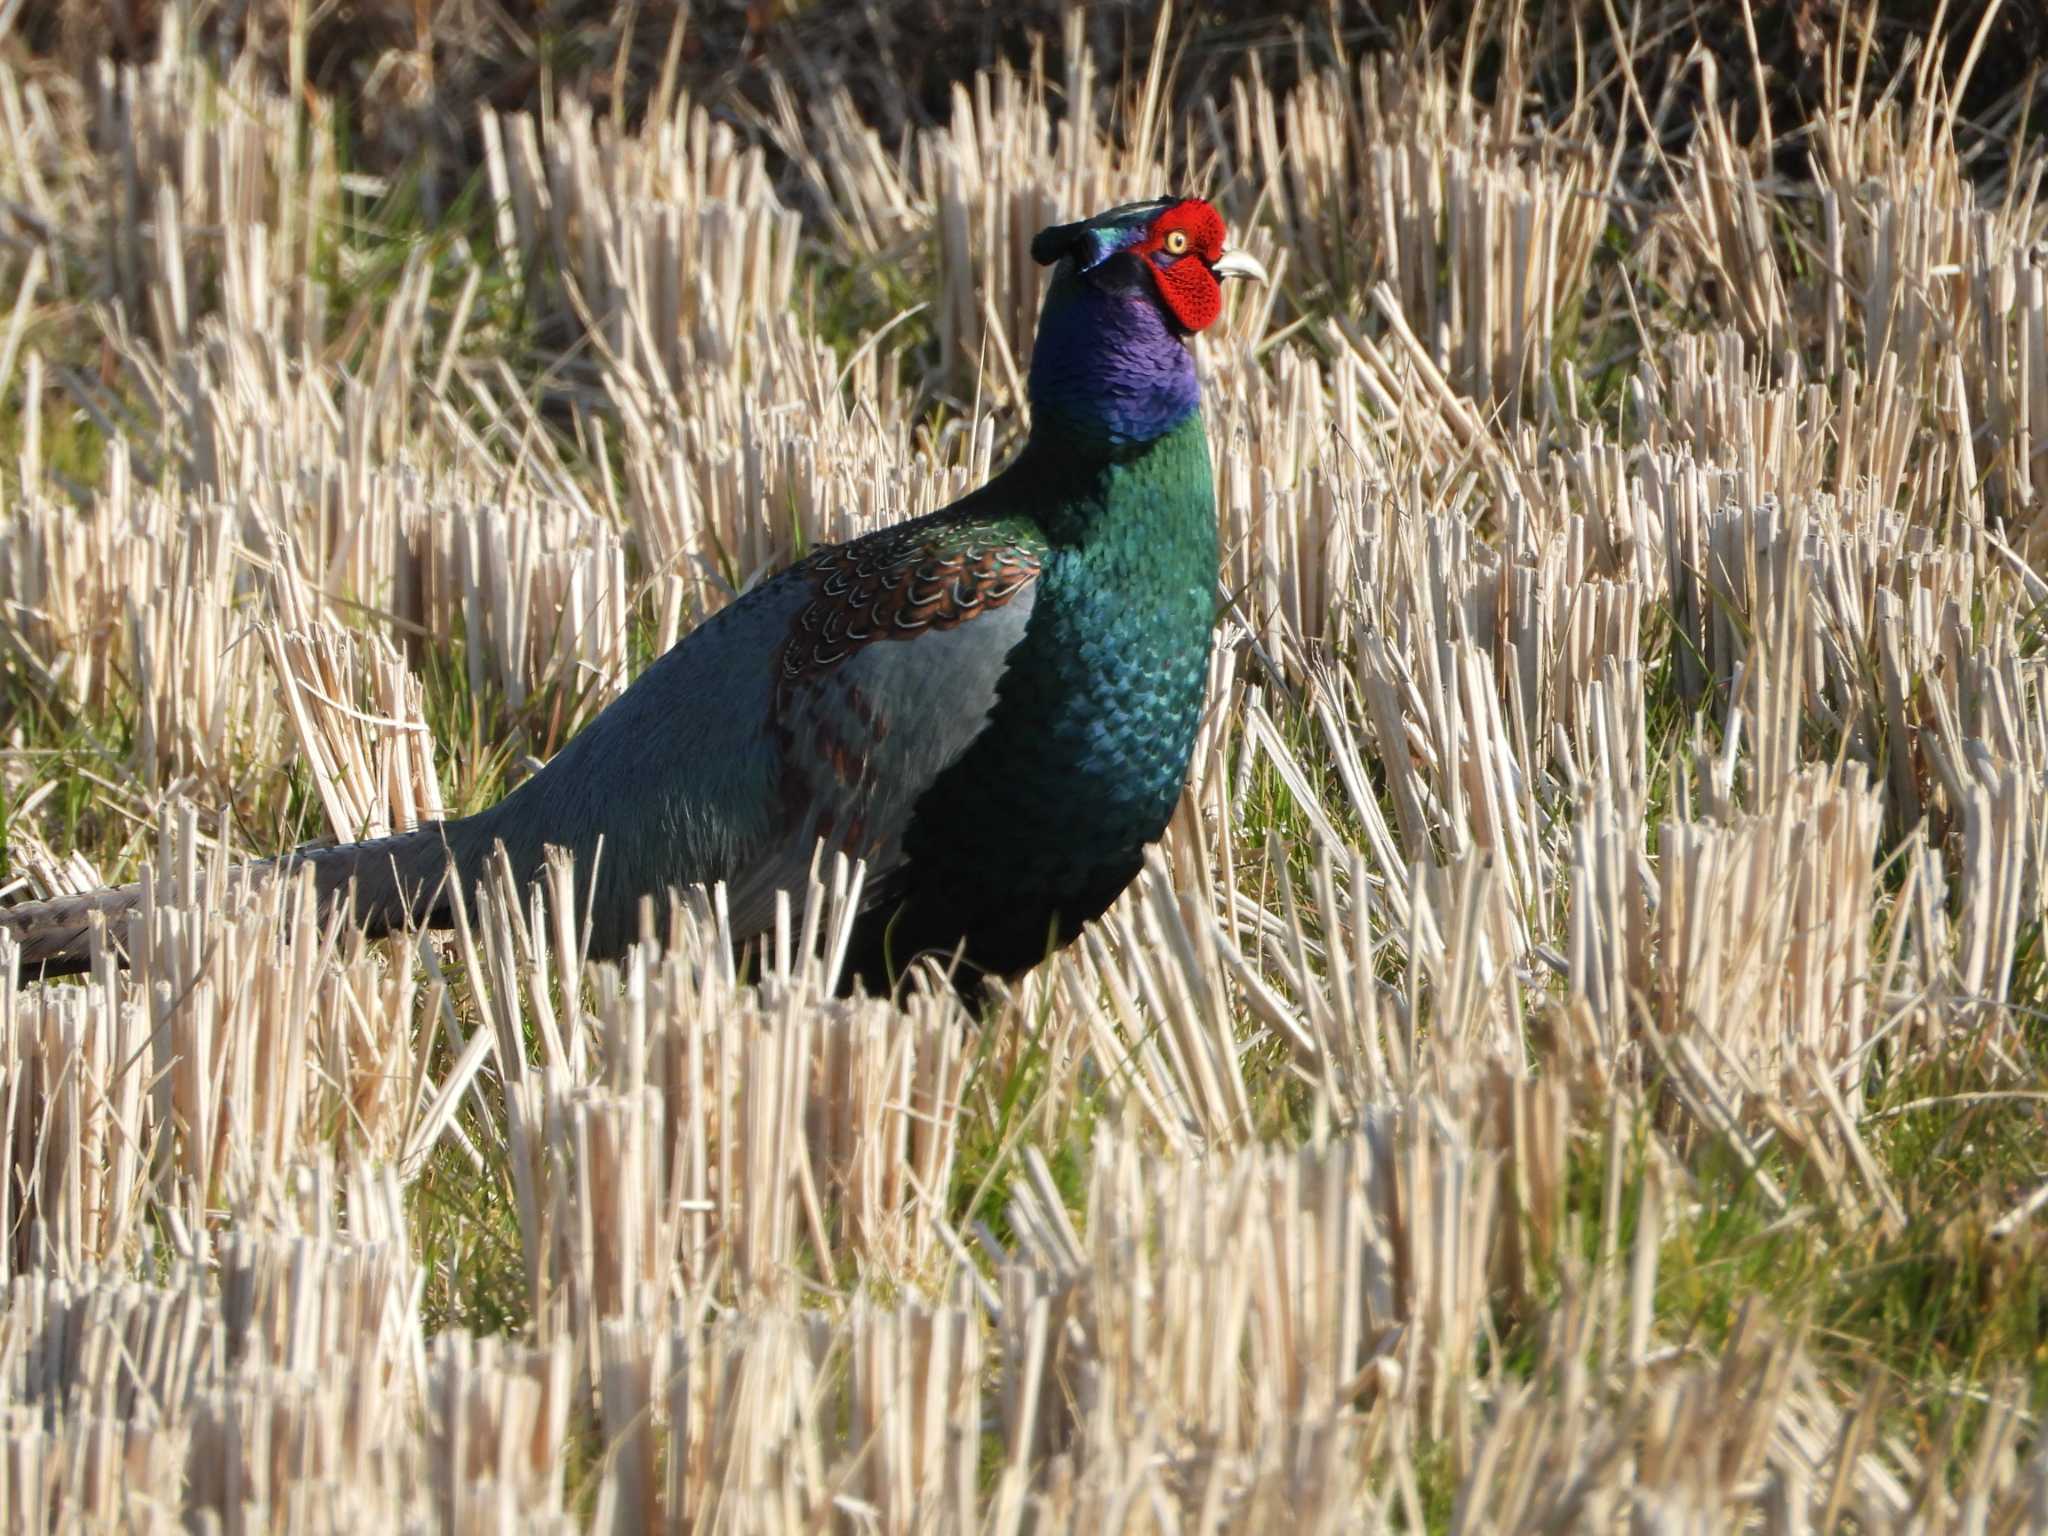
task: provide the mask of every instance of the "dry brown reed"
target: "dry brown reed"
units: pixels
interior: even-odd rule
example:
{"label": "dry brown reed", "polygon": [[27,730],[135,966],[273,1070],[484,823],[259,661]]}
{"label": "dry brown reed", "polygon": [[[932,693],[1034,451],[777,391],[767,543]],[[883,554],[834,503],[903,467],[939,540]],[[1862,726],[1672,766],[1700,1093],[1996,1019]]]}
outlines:
{"label": "dry brown reed", "polygon": [[[1716,1158],[1747,1169],[1774,1221],[1904,1231],[1907,1195],[1873,1149],[1872,1084],[1967,1045],[2001,1092],[2032,1091],[2025,952],[2048,917],[2048,672],[2039,649],[2048,373],[2037,160],[1992,200],[1970,180],[1939,90],[1880,104],[1845,81],[1810,124],[1815,182],[1788,186],[1714,85],[1655,197],[1622,186],[1622,142],[1592,108],[1531,122],[1532,60],[1510,49],[1487,100],[1447,56],[1420,52],[1311,71],[1283,94],[1249,68],[1203,116],[1167,113],[1169,50],[1113,89],[1074,13],[1063,58],[961,81],[951,121],[889,147],[846,92],[783,90],[762,128],[789,168],[680,95],[629,131],[582,102],[478,117],[490,244],[403,260],[387,286],[351,300],[320,254],[345,214],[332,117],[247,71],[216,77],[170,28],[158,61],[71,83],[0,74],[0,421],[18,425],[0,513],[0,635],[12,692],[56,719],[122,722],[95,789],[105,874],[146,859],[151,893],[83,983],[0,993],[0,1530],[1037,1530],[2025,1529],[2048,1507],[2048,1461],[2020,1386],[1954,1383],[1932,1444],[1894,1432],[1883,1383],[1748,1295],[1718,1333],[1668,1305],[1658,1282]],[[280,759],[341,839],[438,817],[489,755],[559,740],[674,638],[796,550],[939,506],[985,477],[1017,427],[1041,276],[1025,250],[1036,227],[1173,183],[1211,191],[1282,280],[1202,339],[1228,598],[1192,786],[1167,838],[1113,912],[977,1019],[929,976],[895,1003],[832,996],[861,872],[822,865],[744,972],[717,892],[687,894],[620,965],[586,965],[568,871],[467,896],[452,939],[375,946],[320,916],[300,883],[241,890],[229,852],[269,849],[289,823]],[[422,1297],[479,1257],[422,1243],[423,1192],[456,1180],[492,1200],[520,1311],[502,1338],[427,1319]],[[44,890],[103,872],[68,855],[27,718],[0,722],[10,861]],[[926,306],[849,343],[811,329],[816,272],[887,268]],[[59,412],[106,438],[102,467],[49,462]],[[549,359],[533,371],[490,311],[509,282]],[[1574,331],[1632,311],[1630,355],[1587,358]],[[510,725],[428,707],[437,664]],[[98,372],[65,350],[65,325],[90,329]]]}

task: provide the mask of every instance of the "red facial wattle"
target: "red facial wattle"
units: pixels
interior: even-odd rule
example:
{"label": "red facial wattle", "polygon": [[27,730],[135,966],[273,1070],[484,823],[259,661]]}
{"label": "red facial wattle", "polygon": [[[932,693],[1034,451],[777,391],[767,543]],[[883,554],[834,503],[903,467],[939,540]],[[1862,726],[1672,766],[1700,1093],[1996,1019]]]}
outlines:
{"label": "red facial wattle", "polygon": [[1215,322],[1222,310],[1221,286],[1209,267],[1223,255],[1225,229],[1222,219],[1208,203],[1191,199],[1175,205],[1157,219],[1144,240],[1131,249],[1147,264],[1163,301],[1183,330],[1199,332]]}

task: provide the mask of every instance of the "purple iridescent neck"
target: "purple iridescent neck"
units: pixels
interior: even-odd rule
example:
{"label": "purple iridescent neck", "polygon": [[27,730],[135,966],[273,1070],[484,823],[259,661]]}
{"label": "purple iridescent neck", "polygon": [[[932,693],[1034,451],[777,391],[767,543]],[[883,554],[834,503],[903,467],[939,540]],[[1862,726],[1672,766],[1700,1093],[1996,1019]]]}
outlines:
{"label": "purple iridescent neck", "polygon": [[1062,270],[1049,291],[1041,313],[1029,376],[1029,393],[1034,415],[1034,437],[1055,433],[1063,441],[1091,442],[1112,450],[1155,441],[1186,420],[1199,407],[1200,391],[1192,354],[1171,328],[1157,297],[1139,284],[1106,287]]}

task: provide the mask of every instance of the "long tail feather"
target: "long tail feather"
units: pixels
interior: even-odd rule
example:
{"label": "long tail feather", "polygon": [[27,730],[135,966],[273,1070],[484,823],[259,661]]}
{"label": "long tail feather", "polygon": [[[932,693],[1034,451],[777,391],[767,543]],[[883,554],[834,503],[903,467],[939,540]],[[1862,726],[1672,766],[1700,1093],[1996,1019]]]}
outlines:
{"label": "long tail feather", "polygon": [[[373,937],[401,928],[448,922],[449,833],[455,824],[433,823],[403,834],[332,847],[305,850],[246,866],[246,873],[260,882],[311,868],[323,912],[352,892],[353,919]],[[83,972],[91,967],[92,916],[101,914],[111,928],[142,903],[143,886],[132,884],[0,908],[0,929],[21,945],[19,976],[22,982]]]}

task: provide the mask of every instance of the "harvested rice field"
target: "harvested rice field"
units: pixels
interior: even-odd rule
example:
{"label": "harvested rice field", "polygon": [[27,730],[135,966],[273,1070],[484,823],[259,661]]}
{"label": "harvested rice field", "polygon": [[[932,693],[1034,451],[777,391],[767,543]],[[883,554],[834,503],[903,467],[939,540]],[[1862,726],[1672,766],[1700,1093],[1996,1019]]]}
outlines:
{"label": "harvested rice field", "polygon": [[[2019,0],[1438,6],[1025,6],[599,3],[0,4],[0,904],[144,881],[83,977],[34,979],[0,929],[0,1532],[2016,1532],[2048,1525],[2048,195],[2048,24]],[[1206,198],[1273,281],[1233,285],[1195,351],[1221,527],[1216,639],[1189,785],[1138,880],[1076,942],[970,1005],[927,963],[884,999],[839,988],[866,871],[825,856],[744,951],[724,889],[680,891],[622,960],[591,960],[568,866],[528,886],[504,863],[442,931],[370,940],[296,880],[243,880],[241,860],[478,811],[527,778],[676,641],[800,554],[943,506],[984,482],[1024,441],[1045,227],[1173,190]]]}

